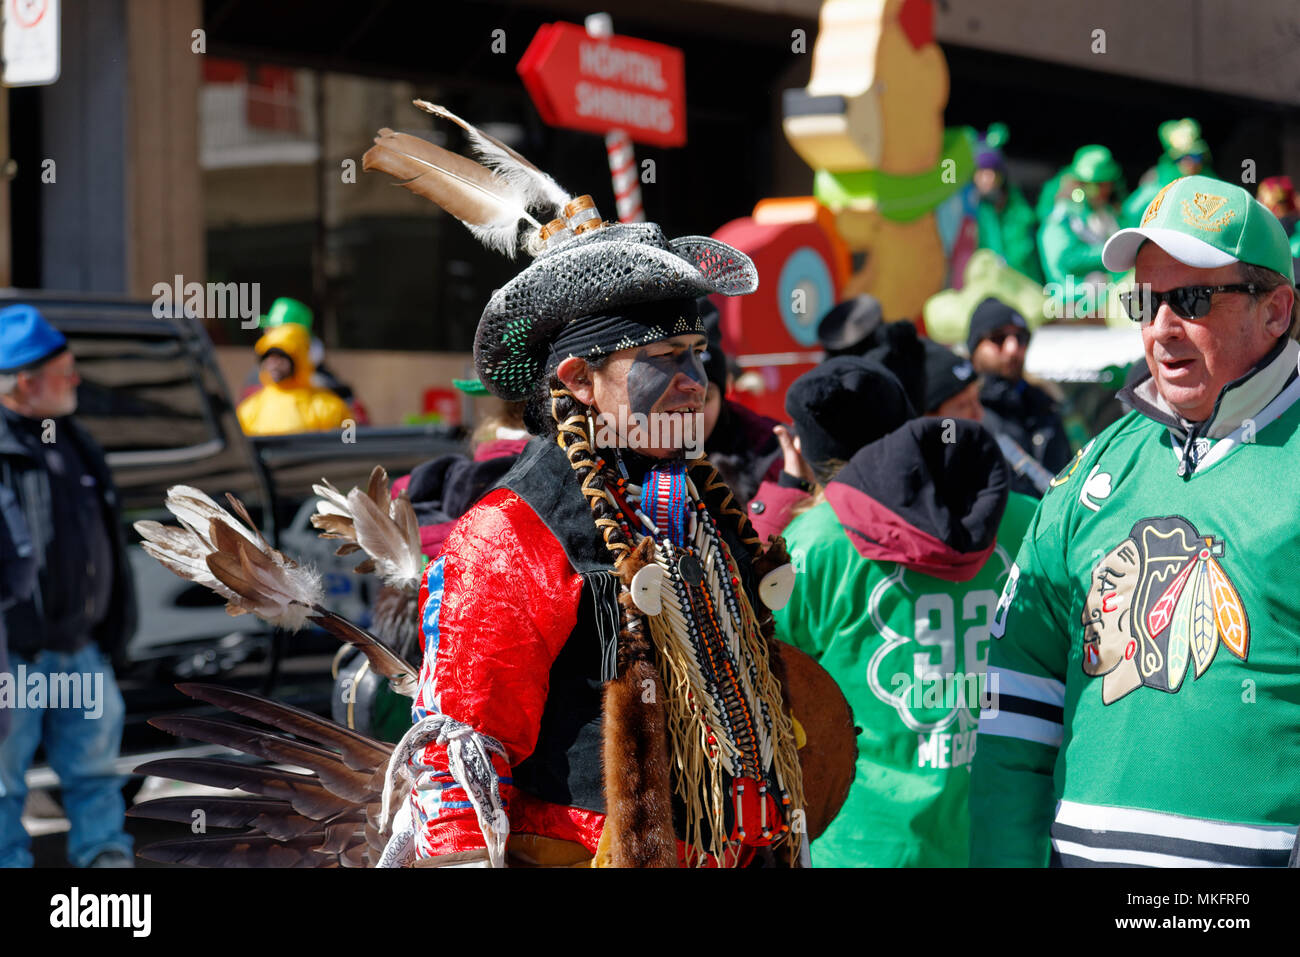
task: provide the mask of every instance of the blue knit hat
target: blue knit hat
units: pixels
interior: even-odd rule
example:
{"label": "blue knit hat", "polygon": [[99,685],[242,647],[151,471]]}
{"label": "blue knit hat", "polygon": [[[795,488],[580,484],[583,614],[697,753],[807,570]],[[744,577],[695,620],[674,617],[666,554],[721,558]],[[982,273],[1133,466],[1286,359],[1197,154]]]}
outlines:
{"label": "blue knit hat", "polygon": [[20,303],[0,310],[0,374],[11,374],[38,366],[55,357],[67,349],[67,342],[64,336],[50,325],[35,307]]}

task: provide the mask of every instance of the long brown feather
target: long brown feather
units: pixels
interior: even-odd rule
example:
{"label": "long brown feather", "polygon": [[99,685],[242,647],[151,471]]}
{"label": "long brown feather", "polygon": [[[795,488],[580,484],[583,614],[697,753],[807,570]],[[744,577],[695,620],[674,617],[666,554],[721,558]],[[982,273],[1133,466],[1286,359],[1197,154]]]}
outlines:
{"label": "long brown feather", "polygon": [[389,506],[390,499],[389,488],[389,478],[385,469],[379,465],[375,465],[369,477],[366,494],[377,507],[386,512]]}
{"label": "long brown feather", "polygon": [[339,639],[360,649],[376,673],[389,679],[393,689],[399,693],[414,698],[418,684],[418,671],[388,647],[377,637],[333,613],[314,614],[310,620]]}
{"label": "long brown feather", "polygon": [[521,186],[530,206],[545,204],[555,207],[562,207],[572,199],[552,178],[508,145],[459,117],[440,105],[419,99],[413,101],[418,108],[452,122],[464,130],[479,157],[500,176]]}
{"label": "long brown feather", "polygon": [[[127,809],[126,816],[131,817],[165,821],[190,825],[196,820],[195,811],[201,811],[205,826],[231,828],[253,828],[279,841],[286,841],[314,832],[324,836],[324,827],[320,821],[295,813],[288,803],[271,799],[215,796],[185,796],[164,798],[139,803]],[[364,825],[364,810],[358,807],[330,820],[330,824]]]}
{"label": "long brown feather", "polygon": [[384,128],[374,140],[375,144],[363,156],[363,170],[385,172],[401,181],[399,185],[433,202],[466,224],[485,245],[513,257],[518,247],[517,227],[520,220],[526,220],[533,229],[541,226],[527,211],[522,193],[516,187],[479,164],[418,137]]}
{"label": "long brown feather", "polygon": [[136,852],[143,858],[160,863],[181,864],[211,867],[240,867],[307,868],[324,867],[338,864],[337,856],[320,849],[321,834],[307,834],[284,843],[263,835],[214,836],[157,842],[141,848]]}

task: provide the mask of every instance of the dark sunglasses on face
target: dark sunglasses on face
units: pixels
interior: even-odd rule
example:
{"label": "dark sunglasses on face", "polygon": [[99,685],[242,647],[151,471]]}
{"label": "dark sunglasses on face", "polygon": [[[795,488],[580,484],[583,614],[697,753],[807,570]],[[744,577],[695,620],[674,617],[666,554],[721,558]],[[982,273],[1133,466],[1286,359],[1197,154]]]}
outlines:
{"label": "dark sunglasses on face", "polygon": [[1013,337],[1017,339],[1021,346],[1027,346],[1030,339],[1030,334],[1028,330],[1020,329],[1012,331],[1005,331],[992,334],[986,337],[996,348],[1001,349],[1007,339]]}
{"label": "dark sunglasses on face", "polygon": [[1213,295],[1217,293],[1246,293],[1253,296],[1264,290],[1252,283],[1209,286],[1184,286],[1162,292],[1155,292],[1146,287],[1140,286],[1131,291],[1120,294],[1119,298],[1130,318],[1137,322],[1153,320],[1162,303],[1168,303],[1174,314],[1184,319],[1197,319],[1206,317],[1211,312]]}

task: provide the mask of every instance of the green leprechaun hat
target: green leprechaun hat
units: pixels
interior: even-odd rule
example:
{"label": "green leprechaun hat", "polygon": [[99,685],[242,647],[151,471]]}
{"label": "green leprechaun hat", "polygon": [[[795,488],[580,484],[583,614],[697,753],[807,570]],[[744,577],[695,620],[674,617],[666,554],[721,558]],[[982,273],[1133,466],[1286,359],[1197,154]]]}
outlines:
{"label": "green leprechaun hat", "polygon": [[294,324],[302,326],[310,332],[313,324],[313,312],[307,305],[295,299],[288,297],[279,297],[274,300],[266,314],[261,317],[259,323],[262,328],[272,328],[287,324]]}

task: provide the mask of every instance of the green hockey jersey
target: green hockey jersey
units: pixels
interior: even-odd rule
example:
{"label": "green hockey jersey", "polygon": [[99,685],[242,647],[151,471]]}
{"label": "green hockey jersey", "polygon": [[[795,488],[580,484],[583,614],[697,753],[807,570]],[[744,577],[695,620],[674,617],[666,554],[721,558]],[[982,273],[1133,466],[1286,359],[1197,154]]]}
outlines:
{"label": "green hockey jersey", "polygon": [[[856,774],[847,800],[832,824],[811,846],[816,867],[912,866],[965,867],[968,861],[968,790],[989,644],[989,627],[1013,556],[1038,502],[1011,492],[1004,510],[992,517],[990,554],[967,581],[954,581],[923,572],[903,561],[869,560],[861,552],[886,554],[891,546],[910,555],[908,562],[947,574],[941,565],[963,557],[942,543],[955,537],[927,535],[910,505],[893,504],[879,488],[855,501],[835,500],[833,483],[825,501],[795,519],[785,533],[796,575],[793,597],[776,615],[778,636],[810,654],[834,677],[851,706],[859,732]],[[905,460],[901,455],[866,456],[880,475]],[[932,504],[956,510],[960,495],[940,492]],[[949,479],[953,484],[981,482],[972,469]]]}
{"label": "green hockey jersey", "polygon": [[1226,388],[1205,436],[1186,435],[1141,404],[1098,436],[1054,482],[1029,529],[998,604],[987,678],[998,685],[997,700],[981,716],[971,789],[972,865],[1286,865],[1300,819],[1300,531],[1300,380],[1295,379],[1300,346],[1291,341],[1252,378]]}

